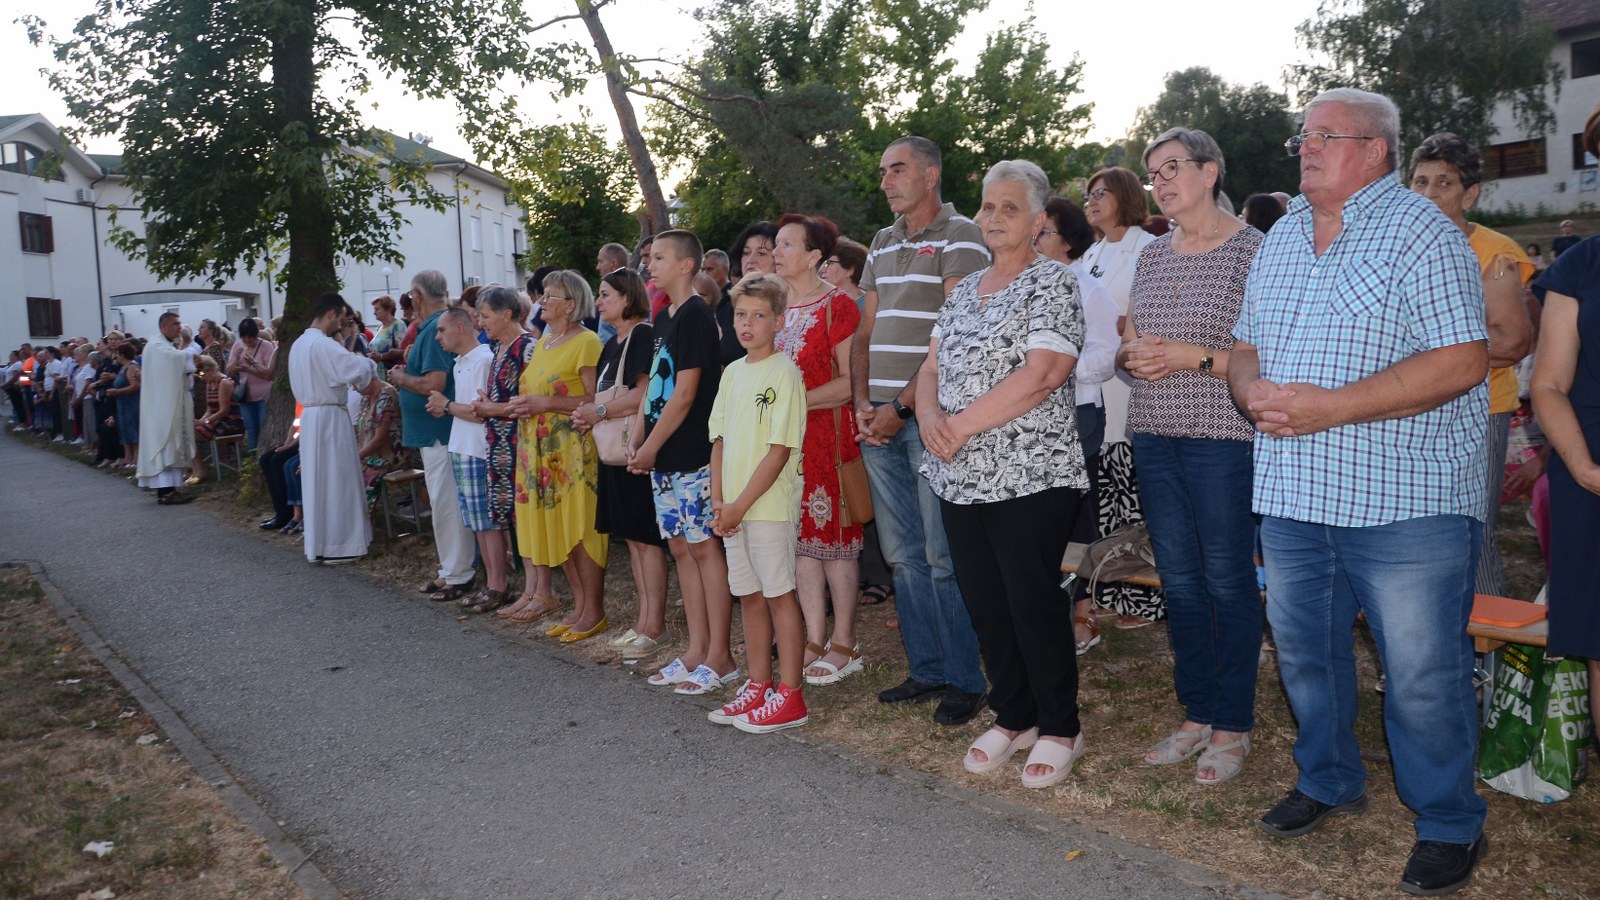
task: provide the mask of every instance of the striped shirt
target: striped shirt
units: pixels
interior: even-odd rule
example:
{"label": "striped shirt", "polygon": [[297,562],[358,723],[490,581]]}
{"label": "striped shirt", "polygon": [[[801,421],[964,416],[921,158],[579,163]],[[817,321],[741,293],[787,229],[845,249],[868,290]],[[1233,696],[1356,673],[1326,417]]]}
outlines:
{"label": "striped shirt", "polygon": [[[1484,295],[1477,261],[1464,235],[1431,201],[1408,190],[1391,174],[1363,187],[1344,204],[1341,233],[1319,257],[1315,252],[1311,208],[1304,196],[1294,198],[1286,215],[1264,239],[1251,270],[1235,336],[1259,349],[1261,377],[1278,384],[1309,383],[1332,389],[1354,383],[1424,351],[1487,338]],[[1253,509],[1259,514],[1338,527],[1374,526],[1418,517],[1452,514],[1483,519],[1486,485],[1487,385],[1481,383],[1462,396],[1416,416],[1336,427],[1322,433],[1286,438],[1256,436]]]}
{"label": "striped shirt", "polygon": [[990,256],[975,222],[956,214],[951,203],[945,203],[931,223],[915,235],[907,235],[904,216],[898,217],[892,226],[880,230],[873,240],[859,286],[865,291],[876,291],[878,303],[869,348],[869,399],[876,403],[892,402],[916,373],[927,353],[933,328],[945,300],[944,283],[947,278],[961,278],[988,265]]}

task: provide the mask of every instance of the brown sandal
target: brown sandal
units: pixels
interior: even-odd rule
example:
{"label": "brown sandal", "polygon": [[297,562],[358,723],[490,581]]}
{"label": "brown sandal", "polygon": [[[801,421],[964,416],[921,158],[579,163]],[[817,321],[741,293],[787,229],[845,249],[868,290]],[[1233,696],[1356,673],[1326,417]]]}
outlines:
{"label": "brown sandal", "polygon": [[461,606],[469,612],[476,614],[481,614],[496,610],[507,604],[508,591],[484,588],[472,597],[461,601]]}
{"label": "brown sandal", "polygon": [[511,621],[522,623],[529,623],[561,611],[559,601],[553,597],[535,597],[536,602],[524,607],[519,611],[508,616]]}

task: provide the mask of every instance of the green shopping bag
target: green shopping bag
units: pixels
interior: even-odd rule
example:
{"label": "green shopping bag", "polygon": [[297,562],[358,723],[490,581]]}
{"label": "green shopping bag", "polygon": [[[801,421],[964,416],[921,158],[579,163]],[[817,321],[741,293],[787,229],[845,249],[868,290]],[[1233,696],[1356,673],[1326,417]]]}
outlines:
{"label": "green shopping bag", "polygon": [[1592,730],[1587,666],[1579,660],[1546,660],[1541,649],[1509,644],[1504,650],[1480,747],[1478,775],[1494,788],[1520,797],[1546,803],[1567,799],[1586,774],[1587,756],[1585,749]]}

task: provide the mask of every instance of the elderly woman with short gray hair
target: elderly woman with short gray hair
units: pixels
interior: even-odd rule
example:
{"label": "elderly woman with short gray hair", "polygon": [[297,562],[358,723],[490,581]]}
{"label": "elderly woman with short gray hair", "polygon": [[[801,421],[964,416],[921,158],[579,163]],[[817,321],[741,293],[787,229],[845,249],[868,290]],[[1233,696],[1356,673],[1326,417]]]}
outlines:
{"label": "elderly woman with short gray hair", "polygon": [[1222,151],[1208,133],[1176,127],[1158,136],[1145,152],[1146,182],[1162,211],[1177,227],[1144,248],[1136,265],[1118,364],[1136,378],[1127,419],[1142,504],[1167,605],[1177,697],[1187,713],[1181,726],[1144,755],[1146,765],[1169,765],[1199,756],[1194,780],[1203,785],[1219,784],[1239,774],[1248,753],[1264,614],[1254,567],[1255,522],[1251,511],[1254,429],[1234,405],[1227,382],[1229,358],[1249,270],[1263,235],[1217,207],[1225,166]]}
{"label": "elderly woman with short gray hair", "polygon": [[966,751],[964,768],[978,774],[999,770],[1017,750],[1032,748],[1020,778],[1025,787],[1043,788],[1065,779],[1084,749],[1077,704],[1078,680],[1070,599],[1060,586],[1059,565],[1088,482],[1074,420],[1075,400],[1072,373],[1086,335],[1078,282],[1066,265],[1036,253],[1035,238],[1044,227],[1050,185],[1042,169],[1028,161],[1002,161],[986,173],[978,222],[992,255],[992,264],[956,284],[938,317],[929,351],[917,381],[917,418],[927,452],[923,470],[938,498],[958,581],[978,637],[990,682],[995,724]]}

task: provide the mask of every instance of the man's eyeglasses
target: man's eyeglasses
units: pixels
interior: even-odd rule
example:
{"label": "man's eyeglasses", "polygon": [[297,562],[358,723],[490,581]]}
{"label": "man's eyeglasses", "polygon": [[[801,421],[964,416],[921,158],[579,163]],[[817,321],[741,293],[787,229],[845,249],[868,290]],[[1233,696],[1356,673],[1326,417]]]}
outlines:
{"label": "man's eyeglasses", "polygon": [[1364,140],[1374,140],[1372,136],[1340,134],[1335,134],[1323,132],[1306,132],[1287,138],[1283,146],[1290,157],[1298,157],[1303,151],[1320,152],[1325,148],[1327,140],[1343,139]]}
{"label": "man's eyeglasses", "polygon": [[1170,181],[1177,177],[1180,167],[1179,163],[1192,162],[1202,166],[1204,161],[1191,158],[1180,158],[1167,161],[1146,174],[1143,181],[1147,188],[1153,187],[1158,179],[1164,181]]}

